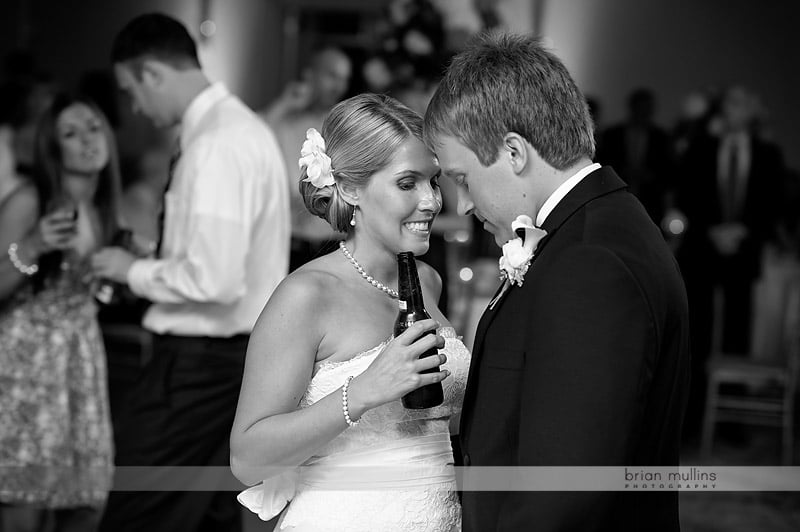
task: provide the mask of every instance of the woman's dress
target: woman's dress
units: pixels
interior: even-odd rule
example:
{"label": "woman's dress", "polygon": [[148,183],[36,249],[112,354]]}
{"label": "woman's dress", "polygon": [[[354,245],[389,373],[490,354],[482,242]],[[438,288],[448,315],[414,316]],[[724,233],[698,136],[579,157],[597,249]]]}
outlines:
{"label": "woman's dress", "polygon": [[[452,328],[442,328],[437,332],[446,339],[442,351],[448,358],[443,367],[452,373],[443,381],[444,401],[442,405],[425,410],[408,410],[397,400],[366,412],[356,426],[347,429],[297,469],[268,479],[239,495],[239,501],[266,520],[271,519],[291,500],[276,530],[292,531],[437,532],[459,531],[461,527],[461,511],[457,495],[448,419],[460,411],[466,384],[470,354]],[[318,363],[300,406],[308,407],[341,387],[347,377],[361,374],[383,349],[388,341],[344,361]]]}
{"label": "woman's dress", "polygon": [[44,288],[35,294],[30,284],[22,286],[0,306],[0,503],[33,504],[48,508],[60,508],[84,506],[102,507],[111,485],[113,470],[113,444],[107,388],[106,359],[101,333],[96,318],[96,306],[84,278],[88,268],[84,258],[79,264],[64,265],[59,276],[47,280]]}

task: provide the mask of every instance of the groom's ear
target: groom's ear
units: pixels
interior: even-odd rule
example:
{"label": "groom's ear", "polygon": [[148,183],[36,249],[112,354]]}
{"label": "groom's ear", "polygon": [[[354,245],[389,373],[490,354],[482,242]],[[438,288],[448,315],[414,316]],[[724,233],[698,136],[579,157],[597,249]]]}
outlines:
{"label": "groom's ear", "polygon": [[501,156],[507,158],[513,172],[518,175],[521,174],[529,163],[529,154],[528,150],[529,146],[525,139],[517,133],[513,132],[509,132],[504,137]]}

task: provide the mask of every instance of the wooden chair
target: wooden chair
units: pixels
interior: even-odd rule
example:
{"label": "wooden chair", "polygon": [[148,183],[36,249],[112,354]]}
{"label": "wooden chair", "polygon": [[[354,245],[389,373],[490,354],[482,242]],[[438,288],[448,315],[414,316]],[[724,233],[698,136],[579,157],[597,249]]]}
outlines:
{"label": "wooden chair", "polygon": [[[714,345],[717,349],[712,354],[707,368],[708,383],[702,433],[701,449],[705,456],[710,456],[716,424],[720,422],[732,422],[744,424],[780,427],[782,431],[782,463],[789,466],[793,460],[793,447],[794,411],[800,362],[800,282],[794,280],[789,283],[783,304],[780,351],[782,356],[776,360],[765,360],[752,350],[747,357],[726,355],[717,348],[721,345],[721,325],[722,293],[715,294]],[[758,336],[754,330],[754,337]]]}

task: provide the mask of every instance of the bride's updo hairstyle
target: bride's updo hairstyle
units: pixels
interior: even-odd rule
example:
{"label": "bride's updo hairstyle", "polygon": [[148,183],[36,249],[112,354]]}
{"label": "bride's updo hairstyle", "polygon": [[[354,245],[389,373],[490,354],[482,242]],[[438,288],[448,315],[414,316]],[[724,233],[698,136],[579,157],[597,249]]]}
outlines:
{"label": "bride's updo hairstyle", "polygon": [[321,134],[326,144],[325,152],[331,158],[331,166],[336,184],[319,188],[304,180],[307,176],[307,169],[303,168],[299,184],[299,189],[308,210],[313,214],[327,221],[334,230],[345,233],[352,229],[349,223],[353,215],[354,207],[345,202],[339,192],[338,186],[364,187],[372,175],[385,167],[400,146],[411,136],[422,141],[422,117],[398,101],[388,96],[376,94],[360,94],[339,103],[332,109],[323,122]]}

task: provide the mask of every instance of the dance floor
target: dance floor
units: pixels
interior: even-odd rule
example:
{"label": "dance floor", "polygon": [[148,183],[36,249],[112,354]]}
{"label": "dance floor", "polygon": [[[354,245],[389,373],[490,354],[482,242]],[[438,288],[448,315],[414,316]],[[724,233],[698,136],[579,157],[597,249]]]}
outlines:
{"label": "dance floor", "polygon": [[[681,531],[686,532],[794,532],[800,530],[800,492],[683,492],[681,496]],[[722,437],[715,439],[712,457],[707,460],[702,458],[694,446],[684,449],[682,461],[684,465],[750,466],[779,466],[780,447],[779,434],[776,429],[749,427],[743,431],[735,433],[738,437],[727,440]],[[794,455],[794,465],[800,464],[800,442],[796,442]]]}

